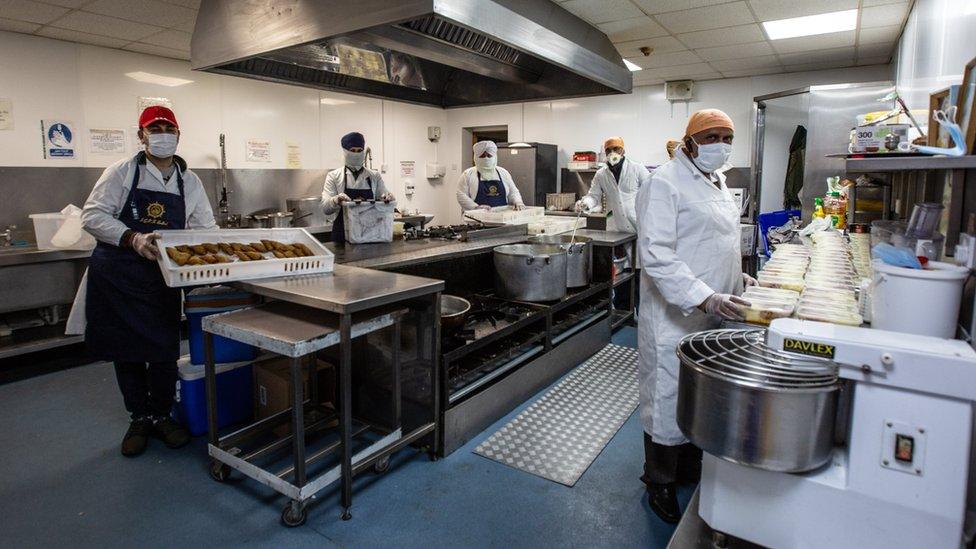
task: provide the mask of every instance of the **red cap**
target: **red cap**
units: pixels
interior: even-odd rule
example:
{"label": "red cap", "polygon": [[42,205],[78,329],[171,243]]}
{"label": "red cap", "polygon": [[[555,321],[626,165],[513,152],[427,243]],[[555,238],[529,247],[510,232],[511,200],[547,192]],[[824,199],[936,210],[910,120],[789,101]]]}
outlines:
{"label": "red cap", "polygon": [[170,108],[162,106],[150,106],[145,109],[140,116],[139,121],[139,127],[144,128],[156,122],[161,121],[167,122],[175,127],[179,128],[175,115]]}

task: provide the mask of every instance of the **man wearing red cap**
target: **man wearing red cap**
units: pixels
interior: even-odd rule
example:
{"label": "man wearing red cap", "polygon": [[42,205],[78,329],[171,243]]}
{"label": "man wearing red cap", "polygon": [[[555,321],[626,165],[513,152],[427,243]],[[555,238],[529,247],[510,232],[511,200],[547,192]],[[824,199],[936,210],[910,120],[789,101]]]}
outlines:
{"label": "man wearing red cap", "polygon": [[75,304],[83,308],[87,322],[84,332],[87,346],[95,358],[114,362],[118,382],[131,422],[121,445],[122,455],[133,456],[144,452],[149,436],[157,436],[173,449],[189,442],[189,433],[170,417],[174,398],[180,340],[181,291],[166,287],[156,261],[158,253],[155,230],[217,228],[212,210],[199,178],[187,168],[184,160],[175,155],[181,133],[174,114],[169,108],[154,106],[145,109],[140,117],[138,136],[144,150],[107,168],[95,185],[83,209],[82,219],[85,229],[98,240]]}
{"label": "man wearing red cap", "polygon": [[726,187],[723,171],[728,167],[735,127],[727,114],[715,109],[707,109],[691,115],[680,149],[674,150],[674,158],[653,172],[649,184],[641,187],[637,200],[639,258],[642,264],[641,285],[642,303],[638,327],[640,414],[644,429],[645,469],[642,479],[647,485],[650,507],[663,521],[675,523],[681,518],[676,497],[676,484],[698,482],[701,468],[701,451],[690,444],[678,427],[676,419],[679,363],[676,353],[677,342],[687,334],[718,327],[723,319],[742,320],[742,308],[750,305],[740,298],[744,283],[755,282],[741,271],[739,209]]}

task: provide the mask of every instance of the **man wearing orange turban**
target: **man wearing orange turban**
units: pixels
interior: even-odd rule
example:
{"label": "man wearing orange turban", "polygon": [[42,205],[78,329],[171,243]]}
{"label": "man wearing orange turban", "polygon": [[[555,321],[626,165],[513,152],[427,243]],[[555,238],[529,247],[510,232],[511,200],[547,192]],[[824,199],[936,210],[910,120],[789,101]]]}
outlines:
{"label": "man wearing orange turban", "polygon": [[678,427],[676,419],[679,364],[676,352],[678,341],[688,334],[718,327],[723,319],[742,320],[742,307],[749,306],[740,296],[745,280],[741,268],[739,209],[725,185],[723,169],[728,164],[734,135],[734,125],[729,116],[715,108],[694,113],[689,119],[681,147],[674,151],[674,158],[653,172],[649,184],[641,187],[637,197],[638,235],[638,256],[641,261],[641,286],[642,302],[638,326],[640,413],[644,429],[645,469],[643,479],[648,489],[650,506],[663,521],[674,523],[681,517],[676,498],[676,484],[698,482],[701,466],[701,451],[690,444]]}

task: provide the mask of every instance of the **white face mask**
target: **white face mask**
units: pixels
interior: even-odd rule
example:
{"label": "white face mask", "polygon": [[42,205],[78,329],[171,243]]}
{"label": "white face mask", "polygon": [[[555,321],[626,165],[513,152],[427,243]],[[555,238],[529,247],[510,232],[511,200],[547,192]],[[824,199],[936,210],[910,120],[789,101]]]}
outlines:
{"label": "white face mask", "polygon": [[148,134],[146,137],[148,152],[155,157],[160,158],[168,158],[173,156],[176,151],[178,143],[178,135],[170,133],[159,133],[155,134]]}
{"label": "white face mask", "polygon": [[357,170],[363,167],[366,155],[365,151],[355,152],[344,150],[344,162],[347,167],[353,170]]}
{"label": "white face mask", "polygon": [[492,176],[497,163],[497,157],[479,157],[474,160],[479,173],[483,176]]}
{"label": "white face mask", "polygon": [[710,174],[720,169],[728,163],[732,150],[732,145],[725,143],[715,143],[713,144],[698,145],[698,157],[691,160],[704,172]]}
{"label": "white face mask", "polygon": [[612,152],[607,155],[607,163],[611,166],[615,166],[623,159],[623,155],[616,152]]}

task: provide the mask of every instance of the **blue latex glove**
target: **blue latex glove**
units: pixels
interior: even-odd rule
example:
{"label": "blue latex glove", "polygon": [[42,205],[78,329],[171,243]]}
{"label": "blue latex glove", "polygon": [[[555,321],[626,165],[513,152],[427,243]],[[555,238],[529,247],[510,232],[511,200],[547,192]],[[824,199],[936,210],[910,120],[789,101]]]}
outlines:
{"label": "blue latex glove", "polygon": [[882,243],[872,247],[872,258],[880,259],[885,263],[890,265],[915,269],[922,269],[922,266],[915,254],[911,249],[904,247],[897,247],[886,243]]}

